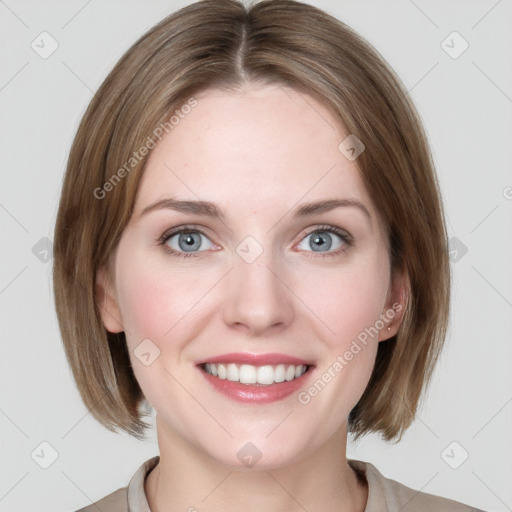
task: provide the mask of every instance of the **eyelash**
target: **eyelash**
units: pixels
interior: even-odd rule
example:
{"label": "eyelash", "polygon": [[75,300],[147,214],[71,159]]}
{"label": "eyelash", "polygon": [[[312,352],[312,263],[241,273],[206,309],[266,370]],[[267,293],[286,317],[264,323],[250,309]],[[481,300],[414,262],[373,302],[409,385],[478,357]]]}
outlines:
{"label": "eyelash", "polygon": [[[311,258],[336,256],[348,249],[354,242],[353,237],[346,232],[334,226],[326,225],[319,225],[304,235],[301,241],[312,234],[319,232],[336,234],[343,241],[344,245],[335,251],[324,253],[315,253],[312,251],[306,251],[316,255],[306,255]],[[177,234],[181,234],[198,233],[208,238],[208,235],[197,226],[193,225],[189,226],[185,226],[169,231],[167,231],[157,238],[156,242],[163,247],[166,252],[172,255],[183,257],[197,257],[204,251],[185,253],[187,252],[178,252],[167,245],[167,241],[173,236]]]}

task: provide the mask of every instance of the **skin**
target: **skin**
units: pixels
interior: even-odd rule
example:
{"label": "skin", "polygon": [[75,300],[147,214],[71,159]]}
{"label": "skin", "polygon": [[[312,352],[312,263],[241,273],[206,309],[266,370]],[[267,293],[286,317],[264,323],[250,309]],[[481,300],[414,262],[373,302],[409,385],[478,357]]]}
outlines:
{"label": "skin", "polygon": [[[140,185],[132,217],[123,234],[115,254],[113,276],[102,269],[96,285],[105,327],[112,332],[125,331],[135,374],[146,397],[155,410],[160,462],[147,478],[144,489],[153,512],[186,510],[237,511],[364,511],[368,488],[358,482],[346,459],[347,417],[368,384],[379,343],[396,334],[401,319],[398,313],[306,406],[298,402],[296,393],[280,401],[264,405],[238,403],[212,389],[194,364],[199,360],[231,352],[265,353],[280,352],[313,361],[315,365],[304,390],[327,370],[365,327],[371,326],[395,303],[404,303],[406,289],[402,275],[391,275],[388,249],[381,220],[363,184],[356,162],[349,161],[337,148],[347,135],[328,109],[309,96],[284,87],[249,85],[238,91],[207,90],[196,96],[198,104],[153,150]],[[205,232],[201,247],[189,257],[169,254],[156,240],[171,228],[192,224]],[[224,220],[162,208],[140,215],[147,206],[168,197],[215,202],[227,215]],[[369,211],[371,220],[357,207],[344,207],[293,220],[290,213],[304,202],[347,197],[358,199]],[[326,235],[333,245],[325,257],[314,241],[319,226],[337,226],[354,238],[350,246],[335,234]],[[256,239],[264,252],[250,264],[236,253],[236,248],[248,235]],[[143,339],[150,339],[161,354],[147,367],[133,353]],[[247,469],[236,455],[247,442],[253,443],[263,455],[256,465]],[[166,243],[179,251],[179,234]]]}

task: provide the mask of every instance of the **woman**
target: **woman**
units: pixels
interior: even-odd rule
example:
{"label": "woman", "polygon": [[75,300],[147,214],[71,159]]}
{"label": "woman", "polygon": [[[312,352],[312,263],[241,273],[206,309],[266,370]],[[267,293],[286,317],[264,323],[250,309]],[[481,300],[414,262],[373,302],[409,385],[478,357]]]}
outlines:
{"label": "woman", "polygon": [[346,458],[347,434],[379,433],[387,440],[397,440],[409,426],[443,344],[449,307],[449,269],[442,205],[428,146],[418,115],[395,74],[365,41],[343,24],[314,7],[291,1],[264,1],[247,8],[237,1],[225,0],[194,3],[163,20],[129,49],[101,86],[85,114],[71,150],[59,208],[54,241],[54,284],[57,311],[66,353],[85,404],[104,426],[142,438],[147,425],[143,420],[145,402],[154,407],[160,454],[141,466],[128,485],[83,510],[121,511],[246,510],[471,511],[469,505],[415,491],[384,477],[372,464]]}

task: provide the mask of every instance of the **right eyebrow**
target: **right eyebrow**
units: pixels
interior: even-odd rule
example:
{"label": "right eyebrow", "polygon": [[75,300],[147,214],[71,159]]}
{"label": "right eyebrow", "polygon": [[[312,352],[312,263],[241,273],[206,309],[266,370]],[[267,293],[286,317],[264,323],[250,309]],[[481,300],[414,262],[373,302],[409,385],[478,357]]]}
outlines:
{"label": "right eyebrow", "polygon": [[139,218],[152,211],[160,209],[172,209],[180,212],[207,216],[221,220],[225,219],[225,216],[221,209],[215,204],[207,201],[178,200],[170,198],[166,198],[158,201],[144,208],[140,214]]}

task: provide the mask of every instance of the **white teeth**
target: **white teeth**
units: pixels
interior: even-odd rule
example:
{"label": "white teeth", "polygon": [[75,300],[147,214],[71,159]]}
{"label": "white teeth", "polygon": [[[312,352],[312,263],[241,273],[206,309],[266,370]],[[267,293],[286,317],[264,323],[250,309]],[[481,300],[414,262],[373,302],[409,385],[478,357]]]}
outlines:
{"label": "white teeth", "polygon": [[285,368],[283,364],[280,364],[275,367],[275,375],[274,379],[276,383],[279,383],[284,382],[286,374],[285,372]]}
{"label": "white teeth", "polygon": [[256,383],[257,379],[257,371],[256,367],[249,365],[244,364],[240,366],[239,373],[239,382],[246,384],[252,384]]}
{"label": "white teeth", "polygon": [[294,379],[295,377],[295,370],[294,366],[289,366],[286,372],[286,373],[285,377],[287,381],[290,381]]}
{"label": "white teeth", "polygon": [[264,385],[269,385],[274,383],[274,370],[272,366],[268,365],[266,366],[262,366],[258,368],[257,375],[257,382]]}
{"label": "white teeth", "polygon": [[232,381],[238,381],[239,379],[239,373],[238,369],[236,365],[231,363],[227,365],[227,380]]}
{"label": "white teeth", "polygon": [[207,363],[203,366],[206,372],[221,379],[226,379],[230,381],[246,384],[253,384],[270,385],[274,383],[281,383],[285,381],[290,381],[303,375],[307,369],[307,365],[289,365],[281,364],[275,365],[255,366],[246,364],[238,365],[233,363],[225,364],[219,364]]}
{"label": "white teeth", "polygon": [[218,375],[217,376],[221,379],[226,379],[227,377],[227,371],[225,366],[221,364],[216,365],[212,364],[210,364],[210,367],[216,367]]}

